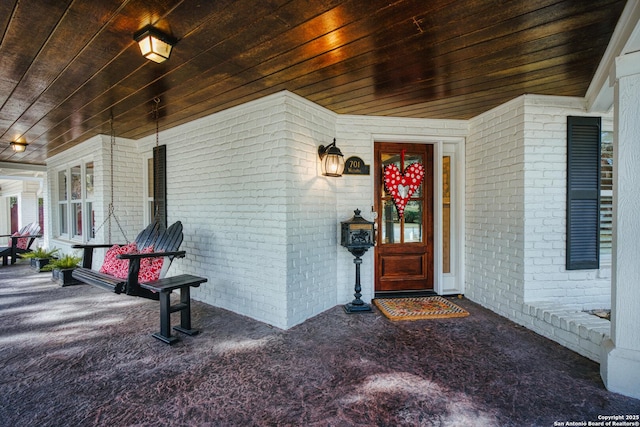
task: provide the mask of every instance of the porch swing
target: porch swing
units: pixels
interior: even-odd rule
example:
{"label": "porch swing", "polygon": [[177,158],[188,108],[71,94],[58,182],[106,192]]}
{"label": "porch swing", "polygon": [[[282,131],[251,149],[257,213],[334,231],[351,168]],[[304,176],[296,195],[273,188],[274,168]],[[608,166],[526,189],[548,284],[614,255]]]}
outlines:
{"label": "porch swing", "polygon": [[[116,141],[112,115],[110,122],[110,184],[111,198],[108,208],[107,216],[103,222],[95,231],[98,232],[106,223],[109,244],[76,244],[71,247],[83,250],[82,266],[75,269],[72,274],[73,278],[81,282],[119,293],[158,300],[158,294],[140,286],[140,282],[150,282],[164,277],[174,258],[183,258],[187,252],[178,250],[183,239],[183,226],[179,220],[166,229],[166,208],[164,192],[166,191],[165,171],[166,159],[166,146],[159,146],[159,117],[158,110],[159,98],[154,98],[155,105],[152,111],[156,125],[156,145],[153,151],[154,177],[154,221],[139,233],[133,243],[129,241],[115,213],[114,196],[114,148]],[[99,271],[92,270],[93,256],[94,249],[107,248],[103,264]],[[112,244],[112,220],[114,220],[126,243]]]}

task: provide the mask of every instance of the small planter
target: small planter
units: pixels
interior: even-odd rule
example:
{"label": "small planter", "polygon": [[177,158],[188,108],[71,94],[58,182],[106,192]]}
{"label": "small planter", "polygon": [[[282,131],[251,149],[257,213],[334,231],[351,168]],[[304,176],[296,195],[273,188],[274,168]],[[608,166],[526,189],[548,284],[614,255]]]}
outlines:
{"label": "small planter", "polygon": [[78,265],[82,258],[68,254],[62,256],[57,259],[51,261],[45,268],[52,270],[52,280],[56,282],[61,286],[65,286],[82,283],[72,278],[72,272]]}
{"label": "small planter", "polygon": [[52,258],[31,258],[30,261],[30,267],[38,272],[41,272],[43,267],[49,263],[51,259]]}
{"label": "small planter", "polygon": [[56,256],[59,250],[56,248],[49,250],[43,249],[41,246],[31,251],[26,252],[19,255],[20,258],[29,260],[30,267],[38,272],[51,270],[51,266],[44,268],[46,266],[50,264],[51,262],[56,260]]}
{"label": "small planter", "polygon": [[66,286],[73,285],[82,283],[72,277],[72,273],[75,268],[69,268],[65,269],[52,269],[52,280],[56,282],[61,286]]}

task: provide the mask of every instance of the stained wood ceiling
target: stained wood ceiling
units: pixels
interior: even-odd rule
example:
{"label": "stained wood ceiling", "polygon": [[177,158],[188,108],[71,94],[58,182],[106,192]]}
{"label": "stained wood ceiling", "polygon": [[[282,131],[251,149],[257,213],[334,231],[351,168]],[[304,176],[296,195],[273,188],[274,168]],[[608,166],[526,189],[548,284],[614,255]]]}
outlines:
{"label": "stained wood ceiling", "polygon": [[[1,0],[0,13],[0,161],[43,164],[47,157],[61,152],[97,134],[109,134],[112,115],[117,136],[136,139],[156,132],[151,112],[154,98],[160,98],[160,129],[166,129],[257,98],[286,89],[338,113],[411,117],[467,119],[524,93],[584,96],[624,6],[624,0],[429,0],[54,0]],[[131,35],[149,23],[158,26],[179,39],[169,60],[161,65],[143,59]],[[8,142],[23,137],[30,144],[24,154],[14,154]]]}

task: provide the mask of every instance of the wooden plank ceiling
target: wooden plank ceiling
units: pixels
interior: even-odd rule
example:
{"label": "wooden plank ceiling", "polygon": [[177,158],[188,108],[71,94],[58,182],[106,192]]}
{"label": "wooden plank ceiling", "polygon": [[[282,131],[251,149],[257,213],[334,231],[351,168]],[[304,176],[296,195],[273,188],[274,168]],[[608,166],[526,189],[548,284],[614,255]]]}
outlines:
{"label": "wooden plank ceiling", "polygon": [[[117,136],[136,139],[156,132],[151,112],[154,98],[159,98],[161,130],[285,89],[338,113],[411,117],[467,119],[525,93],[584,96],[623,9],[624,0],[428,0],[198,0],[3,0],[0,4],[0,161],[42,164],[49,158],[99,133],[109,134],[112,115]],[[131,35],[147,24],[153,24],[179,39],[169,60],[159,65],[144,59]],[[14,154],[8,142],[22,137],[30,144],[24,154]]]}

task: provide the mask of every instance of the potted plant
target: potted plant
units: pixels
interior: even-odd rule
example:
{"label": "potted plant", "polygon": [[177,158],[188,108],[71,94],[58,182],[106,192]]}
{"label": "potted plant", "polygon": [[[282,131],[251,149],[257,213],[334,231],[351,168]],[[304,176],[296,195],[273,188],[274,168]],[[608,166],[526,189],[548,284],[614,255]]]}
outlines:
{"label": "potted plant", "polygon": [[56,256],[60,249],[54,248],[50,250],[46,250],[42,247],[38,247],[32,251],[20,255],[21,258],[28,259],[30,260],[30,266],[38,272],[45,271],[41,269],[50,262]]}
{"label": "potted plant", "polygon": [[66,254],[57,259],[51,261],[42,269],[52,271],[52,280],[56,282],[62,286],[66,286],[81,283],[73,278],[72,273],[73,271],[83,259],[79,256],[70,254]]}

